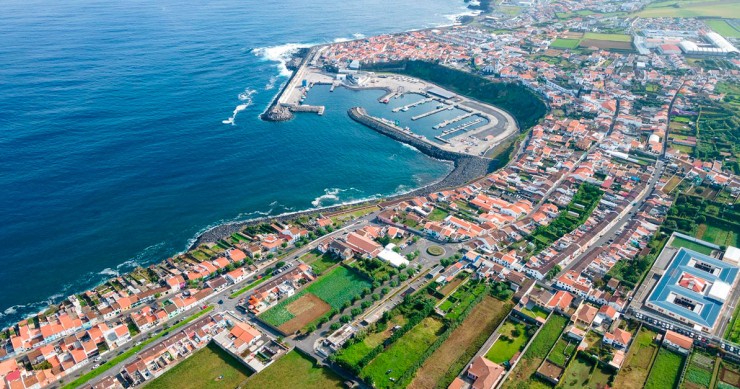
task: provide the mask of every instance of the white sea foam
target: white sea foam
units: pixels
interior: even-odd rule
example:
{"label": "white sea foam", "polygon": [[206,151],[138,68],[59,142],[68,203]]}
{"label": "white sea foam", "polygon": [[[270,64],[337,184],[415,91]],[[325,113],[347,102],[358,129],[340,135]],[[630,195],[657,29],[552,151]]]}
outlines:
{"label": "white sea foam", "polygon": [[278,64],[279,76],[290,77],[292,73],[286,66],[287,63],[290,59],[293,53],[302,48],[306,48],[315,45],[311,43],[287,43],[289,44],[260,48],[255,48],[253,51],[254,54],[261,57],[265,60],[279,63]]}
{"label": "white sea foam", "polygon": [[243,111],[251,105],[253,101],[253,96],[256,92],[256,90],[247,88],[243,92],[238,95],[238,99],[243,103],[238,105],[237,105],[233,111],[231,117],[222,121],[223,124],[235,125],[235,120],[239,112]]}
{"label": "white sea foam", "polygon": [[267,84],[265,85],[264,90],[271,90],[275,88],[278,77],[276,76],[271,76]]}
{"label": "white sea foam", "polygon": [[[459,24],[459,18],[465,16],[477,16],[482,12],[479,10],[472,10],[466,9],[466,11],[455,14],[447,14],[443,15],[445,18],[452,22],[453,26],[455,24]],[[441,25],[438,27],[442,27],[446,25]]]}
{"label": "white sea foam", "polygon": [[334,201],[339,201],[339,196],[338,196],[340,192],[344,192],[345,190],[337,188],[324,188],[324,194],[320,196],[315,198],[311,203],[315,208],[321,206],[324,202],[329,201],[336,202]]}
{"label": "white sea foam", "polygon": [[415,147],[411,145],[405,143],[401,143],[402,147],[415,151],[415,152],[422,152]]}
{"label": "white sea foam", "polygon": [[106,268],[98,273],[100,275],[112,277],[117,277],[121,274],[119,272],[110,268]]}
{"label": "white sea foam", "polygon": [[356,39],[362,39],[366,37],[367,36],[361,33],[355,33],[351,35]]}

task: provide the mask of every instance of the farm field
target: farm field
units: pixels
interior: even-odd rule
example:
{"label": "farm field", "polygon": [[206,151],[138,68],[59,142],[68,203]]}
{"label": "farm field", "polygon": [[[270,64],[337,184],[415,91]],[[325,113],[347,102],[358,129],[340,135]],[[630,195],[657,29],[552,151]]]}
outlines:
{"label": "farm field", "polygon": [[210,344],[192,355],[146,385],[145,389],[167,389],[171,388],[186,389],[238,387],[251,375],[251,371],[216,345]]}
{"label": "farm field", "polygon": [[[240,387],[245,389],[282,388],[299,388],[318,389],[343,388],[343,382],[341,378],[328,369],[317,366],[313,360],[300,354],[296,351],[291,351],[278,360],[261,372],[251,377]],[[219,388],[226,388],[237,387],[224,385]]]}
{"label": "farm field", "polygon": [[684,376],[684,380],[681,387],[687,389],[694,389],[709,388],[714,370],[715,357],[706,354],[698,351],[695,349],[690,356],[689,363]]}
{"label": "farm field", "polygon": [[397,314],[391,318],[386,327],[383,331],[374,332],[365,337],[362,341],[353,344],[339,351],[336,355],[337,360],[346,363],[347,365],[354,366],[367,355],[376,347],[380,345],[392,335],[392,329],[396,326],[404,326],[408,320],[403,314]]}
{"label": "farm field", "polygon": [[290,334],[302,328],[331,310],[340,308],[346,302],[359,295],[363,289],[371,287],[371,283],[358,273],[340,266],[310,284],[304,289],[295,295],[285,299],[259,316],[262,321],[275,327],[285,334]]}
{"label": "farm field", "polygon": [[647,380],[645,384],[645,389],[661,389],[671,387],[676,387],[680,375],[684,360],[684,356],[661,347],[651,369]]}
{"label": "farm field", "polygon": [[[450,320],[456,320],[475,300],[479,295],[486,292],[486,287],[484,283],[470,282],[458,288],[439,308],[446,312],[445,317]],[[441,307],[445,305],[445,309]]]}
{"label": "farm field", "polygon": [[740,18],[740,10],[737,6],[737,2],[732,0],[721,0],[717,1],[713,0],[685,1],[678,2],[680,6],[676,7],[673,5],[678,3],[674,0],[668,0],[651,4],[636,15],[646,18],[669,17],[695,17],[708,16],[732,18]]}
{"label": "farm field", "polygon": [[584,39],[600,40],[622,42],[631,42],[633,38],[629,35],[623,34],[608,34],[588,32],[584,34]]}
{"label": "farm field", "polygon": [[362,369],[361,376],[377,388],[386,388],[396,386],[390,378],[397,379],[409,369],[414,367],[421,356],[432,345],[443,328],[445,324],[436,318],[427,317],[397,340]]}
{"label": "farm field", "polygon": [[529,346],[514,370],[509,376],[503,387],[504,389],[536,387],[538,385],[546,385],[534,378],[534,374],[544,359],[548,352],[553,346],[569,321],[569,319],[559,315],[553,314],[540,330]]}
{"label": "farm field", "polygon": [[703,232],[699,238],[718,245],[723,246],[733,246],[737,247],[738,243],[738,235],[734,232],[730,230],[721,228],[711,224],[702,224],[706,227],[699,227]]}
{"label": "farm field", "polygon": [[300,257],[301,260],[312,267],[313,271],[316,275],[320,275],[326,271],[329,268],[339,262],[328,252],[323,254],[315,250],[314,250]]}
{"label": "farm field", "polygon": [[740,38],[740,31],[737,30],[724,19],[713,19],[703,21],[713,30],[723,36],[727,38]]}
{"label": "farm field", "polygon": [[652,341],[656,333],[643,327],[638,333],[631,346],[628,353],[623,367],[618,374],[614,383],[615,388],[635,389],[641,388],[647,378],[650,366],[654,356],[659,347]]}
{"label": "farm field", "polygon": [[522,349],[529,339],[526,326],[521,323],[515,323],[511,321],[506,321],[499,330],[500,336],[485,355],[487,359],[498,364],[502,364],[512,359],[516,353],[522,350]]}
{"label": "farm field", "polygon": [[590,388],[597,389],[606,387],[612,375],[609,371],[596,365],[590,360],[578,353],[570,362],[560,381],[558,387],[571,388],[577,387],[582,388]]}
{"label": "farm field", "polygon": [[576,48],[580,42],[580,40],[578,39],[573,39],[557,38],[556,40],[552,42],[550,46],[551,48],[572,49]]}
{"label": "farm field", "polygon": [[460,326],[455,329],[448,338],[424,363],[417,373],[409,388],[429,388],[437,386],[447,387],[458,373],[464,369],[466,364],[483,344],[505,316],[511,309],[511,303],[502,301],[487,295],[480,303],[475,306]]}
{"label": "farm field", "polygon": [[672,240],[671,246],[677,248],[685,248],[701,253],[708,255],[711,254],[712,249],[708,247],[688,240],[677,236]]}
{"label": "farm field", "polygon": [[723,389],[740,388],[740,368],[736,365],[729,363],[725,361],[721,361],[719,370],[717,378],[717,389]]}

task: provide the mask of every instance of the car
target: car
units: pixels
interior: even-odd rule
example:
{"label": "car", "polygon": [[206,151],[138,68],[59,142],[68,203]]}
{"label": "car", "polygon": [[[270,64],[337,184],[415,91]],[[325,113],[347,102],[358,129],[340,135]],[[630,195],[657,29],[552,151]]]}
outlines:
{"label": "car", "polygon": [[92,368],[95,369],[99,367],[100,365],[96,363],[96,364],[93,365]]}
{"label": "car", "polygon": [[139,341],[135,343],[134,346],[138,346],[142,344],[142,343],[143,342]]}
{"label": "car", "polygon": [[219,305],[223,304],[223,300],[219,300],[218,303]]}

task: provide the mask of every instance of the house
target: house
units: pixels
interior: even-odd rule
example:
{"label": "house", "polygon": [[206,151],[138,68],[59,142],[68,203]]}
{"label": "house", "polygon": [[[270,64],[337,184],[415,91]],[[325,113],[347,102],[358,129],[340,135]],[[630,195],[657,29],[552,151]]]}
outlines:
{"label": "house", "polygon": [[663,339],[663,344],[667,347],[682,354],[687,355],[690,351],[693,345],[693,339],[689,337],[675,332],[667,329]]}
{"label": "house", "polygon": [[587,304],[582,304],[577,310],[575,314],[572,317],[573,322],[577,325],[579,325],[587,328],[591,326],[598,312],[597,308],[591,305]]}
{"label": "house", "polygon": [[564,312],[568,310],[573,300],[573,296],[569,293],[561,290],[557,291],[547,303],[545,308],[557,310],[561,312]]}
{"label": "house", "polygon": [[610,324],[619,317],[619,313],[612,306],[608,305],[603,305],[599,310],[595,319],[594,322],[597,325],[601,325],[601,323],[605,323],[608,325]]}
{"label": "house", "polygon": [[332,253],[337,256],[343,260],[349,259],[353,257],[354,253],[353,249],[348,244],[338,239],[329,243],[328,247],[328,251]]}
{"label": "house", "polygon": [[618,328],[616,328],[613,332],[609,332],[605,333],[603,339],[603,343],[617,348],[626,348],[628,345],[632,337],[631,333]]}
{"label": "house", "polygon": [[239,268],[227,273],[226,273],[225,277],[231,284],[235,284],[240,282],[250,277],[253,273],[248,271],[244,268]]}
{"label": "house", "polygon": [[479,356],[473,360],[466,373],[467,377],[474,381],[471,387],[474,389],[491,389],[495,387],[504,375],[505,369],[501,366],[484,358],[483,356]]}

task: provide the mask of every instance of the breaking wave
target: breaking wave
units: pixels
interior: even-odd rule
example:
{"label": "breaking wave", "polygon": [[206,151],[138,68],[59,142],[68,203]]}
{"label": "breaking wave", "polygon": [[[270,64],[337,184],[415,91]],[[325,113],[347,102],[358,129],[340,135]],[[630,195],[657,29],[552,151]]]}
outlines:
{"label": "breaking wave", "polygon": [[247,88],[243,92],[238,95],[238,97],[242,104],[237,105],[233,111],[231,117],[222,121],[223,124],[235,125],[235,120],[239,112],[243,111],[250,106],[253,102],[253,96],[256,92],[256,90]]}

